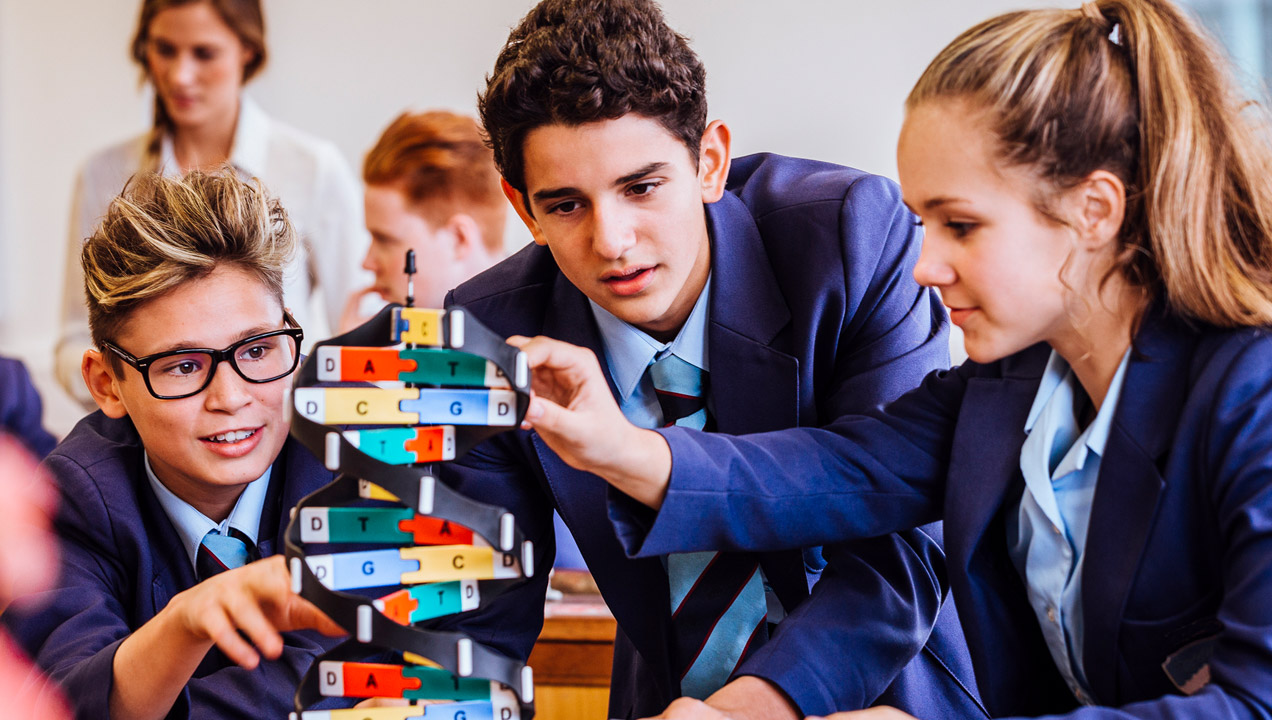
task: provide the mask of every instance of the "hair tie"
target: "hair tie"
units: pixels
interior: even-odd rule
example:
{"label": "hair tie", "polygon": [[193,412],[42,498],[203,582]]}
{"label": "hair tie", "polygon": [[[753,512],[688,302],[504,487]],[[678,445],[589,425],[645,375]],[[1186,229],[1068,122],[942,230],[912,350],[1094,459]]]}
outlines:
{"label": "hair tie", "polygon": [[1096,23],[1103,29],[1108,29],[1108,40],[1115,45],[1122,46],[1120,28],[1120,23],[1114,22],[1104,15],[1098,6],[1096,2],[1091,1],[1082,3],[1080,9],[1080,13],[1086,18]]}

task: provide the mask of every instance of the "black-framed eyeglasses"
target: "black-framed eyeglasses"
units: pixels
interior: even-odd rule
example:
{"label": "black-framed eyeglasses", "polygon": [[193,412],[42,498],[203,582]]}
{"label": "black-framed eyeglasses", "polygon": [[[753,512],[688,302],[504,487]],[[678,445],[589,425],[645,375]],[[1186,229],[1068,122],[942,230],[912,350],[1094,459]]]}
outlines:
{"label": "black-framed eyeglasses", "polygon": [[221,361],[227,361],[238,375],[248,382],[262,384],[278,380],[294,372],[300,361],[299,347],[304,333],[289,313],[284,312],[284,320],[288,327],[255,335],[238,341],[224,349],[196,348],[173,350],[138,358],[110,342],[104,342],[103,347],[112,352],[141,374],[151,395],[158,399],[181,399],[201,393],[211,382]]}

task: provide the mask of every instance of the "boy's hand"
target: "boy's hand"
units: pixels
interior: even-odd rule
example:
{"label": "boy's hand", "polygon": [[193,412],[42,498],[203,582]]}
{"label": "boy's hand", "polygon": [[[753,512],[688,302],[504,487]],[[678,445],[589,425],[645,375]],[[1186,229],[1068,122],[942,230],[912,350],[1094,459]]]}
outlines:
{"label": "boy's hand", "polygon": [[276,555],[214,576],[177,595],[164,611],[173,613],[177,628],[184,630],[193,639],[214,642],[230,660],[251,671],[259,664],[261,653],[270,660],[279,658],[283,649],[282,632],[312,628],[329,636],[343,635],[345,631],[312,604],[292,592],[290,578],[283,557]]}
{"label": "boy's hand", "polygon": [[218,645],[230,660],[251,671],[259,665],[261,655],[274,660],[283,652],[282,632],[311,628],[333,637],[345,632],[312,604],[293,593],[283,556],[274,556],[214,576],[175,596],[158,614],[124,639],[115,652],[110,697],[110,716],[142,720],[164,718],[212,645]]}
{"label": "boy's hand", "polygon": [[536,430],[554,451],[572,467],[597,474],[638,501],[657,509],[665,496],[671,465],[670,449],[659,434],[637,427],[627,420],[615,401],[594,353],[587,349],[544,337],[512,336],[507,342],[525,352],[532,372],[532,397],[522,428]]}
{"label": "boy's hand", "polygon": [[797,720],[802,714],[775,685],[768,681],[754,676],[742,676],[726,684],[704,701],[683,697],[672,702],[663,713],[653,720]]}
{"label": "boy's hand", "polygon": [[734,720],[731,716],[719,710],[708,705],[703,701],[687,697],[681,697],[671,703],[661,714],[646,720]]}

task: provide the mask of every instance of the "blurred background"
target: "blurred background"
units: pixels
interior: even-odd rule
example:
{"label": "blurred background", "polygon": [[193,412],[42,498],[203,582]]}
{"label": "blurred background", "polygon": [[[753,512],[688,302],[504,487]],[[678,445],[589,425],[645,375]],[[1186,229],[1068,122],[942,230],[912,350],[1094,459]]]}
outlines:
{"label": "blurred background", "polygon": [[[663,0],[670,23],[690,39],[707,66],[711,118],[724,118],[733,127],[735,154],[768,151],[838,162],[895,178],[894,144],[901,124],[904,97],[929,60],[958,33],[981,19],[1006,10],[1057,4],[1024,0],[784,0]],[[80,165],[95,150],[141,133],[150,126],[152,97],[127,53],[140,4],[133,0],[0,0],[0,353],[25,360],[46,402],[46,426],[60,437],[83,413],[53,380],[51,362],[57,330],[72,184]],[[534,3],[525,0],[264,0],[270,58],[264,72],[246,90],[272,117],[334,142],[355,171],[384,126],[403,109],[445,108],[474,115],[475,96],[512,24]],[[1272,0],[1194,0],[1191,4],[1242,64],[1252,93],[1261,93],[1264,69],[1272,66]],[[509,234],[509,244],[527,243],[529,235],[519,228]],[[953,338],[954,359],[963,358],[960,340]]]}

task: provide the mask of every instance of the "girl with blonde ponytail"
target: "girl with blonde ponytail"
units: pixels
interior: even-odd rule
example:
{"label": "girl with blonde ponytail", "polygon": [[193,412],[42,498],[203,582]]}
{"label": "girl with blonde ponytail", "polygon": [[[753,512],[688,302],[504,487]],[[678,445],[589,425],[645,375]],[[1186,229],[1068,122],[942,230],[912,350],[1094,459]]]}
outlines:
{"label": "girl with blonde ponytail", "polygon": [[[842,419],[832,426],[736,437],[667,427],[656,440],[614,418],[600,373],[570,366],[545,338],[525,344],[540,389],[527,415],[547,443],[572,450],[575,465],[603,476],[626,495],[658,510],[656,521],[612,507],[617,533],[634,556],[713,549],[767,551],[873,537],[943,519],[948,578],[987,715],[1104,718],[1262,718],[1272,716],[1272,153],[1264,111],[1242,99],[1215,47],[1170,0],[1098,0],[1076,8],[1015,12],[992,18],[964,32],[934,59],[911,92],[897,152],[903,197],[926,230],[915,278],[938,290],[965,339],[969,363],[928,376],[919,387],[873,415]],[[743,676],[706,701],[737,719],[777,697],[795,718],[803,714],[765,680]],[[795,658],[823,631],[796,615],[760,651]],[[640,467],[621,466],[590,448],[616,445],[650,449]],[[663,717],[721,717],[695,701],[681,699]],[[809,659],[833,697],[839,656]],[[841,720],[909,717],[895,709],[877,708],[835,716]],[[821,584],[809,603],[837,603],[832,586]]]}

